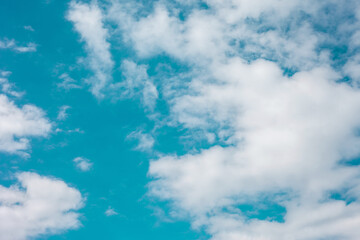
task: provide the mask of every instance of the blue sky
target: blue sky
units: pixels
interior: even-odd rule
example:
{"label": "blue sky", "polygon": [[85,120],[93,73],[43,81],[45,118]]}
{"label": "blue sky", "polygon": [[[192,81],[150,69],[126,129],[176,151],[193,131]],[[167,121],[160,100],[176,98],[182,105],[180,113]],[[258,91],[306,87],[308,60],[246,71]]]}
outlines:
{"label": "blue sky", "polygon": [[0,1],[0,238],[12,240],[35,239],[149,239],[210,240],[346,239],[355,240],[359,236],[360,210],[359,194],[360,170],[357,163],[360,155],[359,129],[360,125],[360,4],[355,1],[297,1],[286,2],[279,0],[134,1],[118,0],[78,1],[42,0],[34,1]]}

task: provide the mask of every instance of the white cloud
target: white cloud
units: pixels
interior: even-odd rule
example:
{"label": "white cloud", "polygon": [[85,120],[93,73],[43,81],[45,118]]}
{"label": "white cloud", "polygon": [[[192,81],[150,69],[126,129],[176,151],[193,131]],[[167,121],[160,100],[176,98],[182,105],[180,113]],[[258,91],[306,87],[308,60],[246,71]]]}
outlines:
{"label": "white cloud", "polygon": [[67,90],[73,89],[77,89],[82,88],[77,82],[77,81],[70,77],[69,74],[65,73],[64,73],[60,75],[59,78],[60,79],[63,81],[59,83],[58,82],[57,87]]}
{"label": "white cloud", "polygon": [[106,217],[107,216],[111,216],[118,215],[118,214],[113,208],[109,206],[107,210],[105,212]]}
{"label": "white cloud", "polygon": [[87,171],[91,170],[91,169],[93,165],[93,164],[90,160],[83,157],[77,157],[73,160],[76,165],[77,168],[84,172]]}
{"label": "white cloud", "polygon": [[147,110],[153,111],[156,105],[156,102],[158,98],[158,92],[156,87],[153,82],[149,77],[147,73],[147,66],[143,65],[139,65],[132,61],[124,60],[121,66],[122,74],[125,78],[124,81],[113,84],[111,87],[113,91],[121,91],[120,96],[127,98],[134,98],[132,97],[137,96],[141,99],[142,103]]}
{"label": "white cloud", "polygon": [[25,28],[23,29],[33,32],[35,31],[33,27],[29,25],[27,25],[23,27]]}
{"label": "white cloud", "polygon": [[0,151],[10,153],[20,153],[24,154],[22,151],[29,149],[29,142],[31,137],[43,137],[48,135],[51,129],[51,123],[46,119],[45,114],[42,110],[35,106],[30,104],[27,104],[21,107],[19,107],[4,94],[0,94]]}
{"label": "white cloud", "polygon": [[24,46],[21,46],[17,45],[14,39],[8,40],[10,39],[3,39],[5,40],[0,40],[0,49],[10,49],[20,53],[31,52],[36,52],[37,48],[37,45],[34,43],[29,43]]}
{"label": "white cloud", "polygon": [[37,237],[41,235],[56,234],[69,229],[77,228],[81,225],[78,219],[80,214],[75,211],[83,206],[83,199],[79,191],[74,188],[70,187],[63,181],[47,177],[40,176],[37,174],[29,172],[24,172],[17,175],[17,179],[20,184],[15,184],[9,187],[0,186],[0,238],[10,240],[23,240]]}
{"label": "white cloud", "polygon": [[[230,55],[238,55],[250,60],[260,57],[280,61],[283,66],[292,68],[311,69],[314,65],[329,61],[328,57],[326,52],[318,51],[317,47],[321,41],[329,40],[329,36],[324,36],[320,33],[315,31],[305,20],[299,28],[298,19],[292,17],[302,11],[309,14],[317,13],[317,9],[321,9],[324,4],[307,1],[293,1],[289,2],[276,0],[268,1],[264,5],[263,1],[205,1],[210,10],[196,9],[191,10],[184,20],[179,19],[179,9],[166,8],[166,2],[159,2],[155,4],[154,11],[146,16],[141,18],[129,14],[129,9],[119,3],[119,1],[113,0],[112,8],[108,12],[109,19],[115,22],[122,31],[124,40],[132,44],[140,57],[150,57],[158,54],[165,53],[181,60],[199,65],[215,61],[224,60]],[[142,14],[140,6],[133,4],[135,9]],[[184,5],[182,10],[189,7]],[[243,50],[238,52],[237,48]]]}
{"label": "white cloud", "polygon": [[23,96],[24,92],[18,92],[14,90],[13,91],[14,85],[15,84],[10,83],[8,79],[6,77],[10,76],[11,74],[11,72],[7,71],[0,71],[0,79],[1,91],[6,94],[10,95],[14,97],[19,97]]}
{"label": "white cloud", "polygon": [[0,71],[0,83],[2,94],[0,94],[0,152],[3,152],[28,156],[26,152],[30,147],[30,138],[35,137],[46,137],[51,130],[51,124],[45,116],[45,113],[39,108],[30,104],[23,105],[22,107],[17,106],[9,97],[13,97],[20,98],[25,92],[19,92],[14,90],[14,84],[10,83],[6,77],[10,76],[12,72],[6,71]]}
{"label": "white cloud", "polygon": [[[335,60],[330,58],[329,50],[320,46],[338,41],[333,33],[319,32],[319,25],[327,27],[322,12],[329,3],[337,5],[342,3],[332,1],[324,3],[309,1],[251,1],[245,0],[223,1],[209,0],[207,9],[192,8],[181,20],[177,10],[168,8],[173,5],[165,1],[155,4],[154,11],[147,14],[132,15],[125,12],[126,8],[115,1],[108,13],[111,20],[118,24],[127,43],[132,44],[139,57],[144,59],[161,54],[165,54],[190,66],[191,81],[182,83],[181,74],[175,88],[165,93],[174,121],[185,128],[203,130],[204,134],[214,133],[219,145],[181,156],[165,156],[151,163],[149,173],[154,179],[150,185],[151,194],[173,203],[173,210],[183,216],[188,216],[194,227],[204,227],[214,240],[231,239],[301,239],[312,240],[323,238],[357,239],[360,215],[358,189],[360,171],[357,166],[345,166],[339,163],[360,156],[360,140],[357,132],[360,125],[360,93],[358,89],[338,81],[343,77],[331,67]],[[284,207],[286,211],[283,222],[273,221],[271,217],[263,219],[251,218],[240,206],[244,204],[252,205],[257,211],[259,204],[271,209],[270,203]],[[345,192],[343,198],[337,200],[330,197],[331,192]],[[356,62],[347,72],[357,77]],[[290,77],[282,73],[290,68],[295,74]],[[344,34],[339,27],[337,35]],[[172,84],[164,80],[164,85]]]}
{"label": "white cloud", "polygon": [[55,132],[58,133],[77,133],[82,134],[85,132],[79,128],[71,129],[64,130],[64,129],[57,128],[56,130],[55,128]]}
{"label": "white cloud", "polygon": [[15,41],[13,39],[9,40],[10,39],[3,39],[5,40],[0,40],[0,49],[6,49],[11,48],[15,46]]}
{"label": "white cloud", "polygon": [[105,23],[108,17],[102,8],[95,2],[88,4],[72,1],[68,12],[67,19],[73,23],[76,30],[81,36],[82,41],[86,43],[86,49],[88,53],[88,58],[87,62],[94,74],[92,78],[87,81],[91,84],[91,92],[98,98],[109,96],[115,99],[126,97],[130,97],[138,96],[147,110],[153,111],[155,107],[158,96],[158,91],[151,78],[148,77],[146,65],[139,65],[130,60],[122,60],[121,69],[124,79],[125,80],[114,83],[112,77],[114,63],[111,56],[109,38],[111,37]]}
{"label": "white cloud", "polygon": [[94,72],[94,76],[89,81],[92,87],[91,88],[92,93],[100,99],[104,96],[102,92],[112,79],[111,72],[114,65],[110,51],[110,45],[107,40],[108,36],[108,30],[104,26],[102,13],[100,9],[95,3],[89,4],[85,4],[74,1],[71,1],[67,17],[69,21],[73,22],[76,31],[80,33],[82,41],[86,42],[86,48],[89,54],[88,59],[90,69]]}
{"label": "white cloud", "polygon": [[134,139],[138,141],[138,143],[135,149],[142,151],[149,151],[152,149],[155,142],[154,138],[149,134],[141,131],[134,131],[127,136],[127,139]]}
{"label": "white cloud", "polygon": [[[359,233],[355,224],[359,220],[358,202],[348,205],[343,200],[328,200],[328,192],[336,192],[354,188],[358,182],[359,171],[357,166],[347,167],[339,165],[339,161],[356,157],[360,154],[360,141],[355,131],[360,125],[360,92],[345,84],[335,83],[339,75],[328,69],[315,69],[309,72],[300,72],[289,78],[282,76],[281,70],[273,63],[261,60],[248,64],[239,59],[234,59],[228,63],[212,68],[221,83],[213,83],[203,82],[195,84],[196,89],[192,89],[192,95],[184,95],[174,100],[174,109],[179,121],[190,127],[202,127],[203,121],[208,122],[215,121],[222,125],[227,125],[233,129],[233,145],[226,147],[213,147],[196,154],[189,154],[179,157],[166,156],[150,164],[150,175],[158,179],[151,183],[151,192],[164,200],[172,200],[178,210],[186,211],[197,220],[193,224],[206,225],[216,239],[317,239],[321,236],[355,239]],[[271,199],[278,193],[286,193],[285,198],[272,201],[285,207],[287,211],[284,223],[250,220],[246,218],[246,214],[232,210],[230,215],[222,213],[221,209],[228,208],[247,203],[256,205],[257,199],[265,196]],[[312,228],[305,227],[310,223],[306,220],[309,213],[323,208],[324,213],[316,221],[325,223],[325,225],[312,224]],[[234,222],[234,227],[223,227],[219,218]],[[335,220],[325,213],[332,211],[336,205],[338,210]],[[326,224],[343,225],[336,228],[324,227]],[[201,119],[195,122],[193,117]]]}
{"label": "white cloud", "polygon": [[11,75],[12,72],[8,71],[0,71],[0,75],[3,77],[7,77]]}
{"label": "white cloud", "polygon": [[26,52],[36,52],[37,48],[37,45],[34,43],[29,43],[25,46],[17,46],[13,48],[15,51],[23,53]]}
{"label": "white cloud", "polygon": [[355,86],[359,87],[360,75],[360,56],[356,56],[351,59],[345,64],[344,69],[345,74],[349,76],[350,77],[354,80]]}
{"label": "white cloud", "polygon": [[[149,185],[152,194],[173,204],[173,214],[179,216],[188,216],[194,227],[204,227],[214,240],[251,239],[297,239],[312,240],[323,238],[357,239],[360,215],[358,190],[360,173],[358,166],[346,166],[340,163],[360,155],[360,140],[358,134],[360,123],[359,60],[356,52],[359,27],[345,20],[359,13],[353,12],[359,4],[352,0],[346,4],[332,0],[323,2],[270,0],[265,2],[260,0],[205,0],[207,8],[199,8],[199,1],[160,1],[154,4],[153,10],[143,9],[141,3],[129,3],[113,0],[107,8],[101,10],[95,3],[87,4],[72,2],[68,16],[87,45],[91,67],[98,79],[93,82],[93,93],[99,97],[104,89],[115,92],[120,89],[124,97],[140,95],[145,107],[154,111],[160,90],[171,111],[169,124],[195,131],[193,141],[197,140],[200,133],[214,146],[207,149],[198,149],[182,156],[164,156],[150,163],[149,175],[155,179]],[[176,68],[169,79],[163,79],[157,87],[147,73],[147,67],[125,59],[121,66],[125,82],[111,83],[111,73],[114,64],[111,59],[109,39],[110,35],[103,21],[108,21],[114,29],[115,40],[119,31],[122,35],[122,42],[132,46],[140,59],[145,61],[154,56],[165,55],[190,69],[185,73]],[[275,221],[273,216],[257,219],[248,215],[242,204],[252,205],[257,213],[260,207],[269,208],[274,204],[285,209],[283,222]],[[348,44],[350,58],[345,66],[331,67],[339,63],[337,57],[332,57],[334,46],[343,46]],[[128,136],[139,139],[138,149],[153,148],[154,138],[137,130]],[[340,82],[343,73],[351,78],[350,84]],[[341,193],[341,198],[337,200],[329,196],[334,192]]]}
{"label": "white cloud", "polygon": [[62,106],[61,106],[58,113],[57,120],[58,120],[62,121],[67,119],[68,115],[67,110],[71,108],[70,106],[64,105]]}

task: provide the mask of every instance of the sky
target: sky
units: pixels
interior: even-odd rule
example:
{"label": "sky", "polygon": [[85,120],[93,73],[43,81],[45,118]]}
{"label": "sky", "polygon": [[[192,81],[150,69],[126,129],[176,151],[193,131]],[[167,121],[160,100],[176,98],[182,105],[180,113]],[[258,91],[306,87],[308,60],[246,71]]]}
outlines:
{"label": "sky", "polygon": [[160,0],[154,1],[132,0],[1,0],[0,5],[0,239],[12,240],[45,239],[202,240],[357,240],[360,232],[360,7],[357,0],[291,0]]}

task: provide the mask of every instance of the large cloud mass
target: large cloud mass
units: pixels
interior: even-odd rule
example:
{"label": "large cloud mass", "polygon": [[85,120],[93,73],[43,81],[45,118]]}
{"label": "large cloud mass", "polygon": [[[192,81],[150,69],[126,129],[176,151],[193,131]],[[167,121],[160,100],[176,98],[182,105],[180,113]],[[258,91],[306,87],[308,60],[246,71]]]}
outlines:
{"label": "large cloud mass", "polygon": [[[359,16],[360,6],[356,1],[266,1],[234,0],[224,1],[210,0],[202,2],[194,1],[160,1],[153,4],[152,9],[143,10],[141,4],[122,3],[114,0],[103,12],[108,22],[116,25],[125,42],[135,50],[138,58],[144,60],[164,55],[185,66],[182,72],[169,64],[170,78],[162,81],[161,94],[171,110],[169,124],[181,126],[196,133],[203,133],[203,138],[209,140],[210,146],[181,156],[165,156],[151,162],[149,173],[154,179],[149,186],[152,194],[171,203],[177,215],[187,217],[195,227],[204,227],[214,240],[267,239],[271,240],[286,239],[357,239],[360,234],[359,167],[351,161],[360,156],[360,108],[358,39],[360,28]],[[158,78],[165,78],[160,72]]]}
{"label": "large cloud mass", "polygon": [[[216,146],[196,154],[189,154],[181,157],[167,156],[153,162],[150,167],[150,174],[159,179],[151,184],[152,192],[163,199],[174,200],[176,207],[187,211],[199,219],[197,224],[208,224],[216,239],[287,239],[315,239],[338,236],[355,238],[359,233],[357,226],[360,219],[359,205],[357,201],[347,205],[346,199],[330,199],[331,193],[343,192],[345,198],[358,199],[357,189],[359,172],[358,166],[345,166],[338,163],[358,156],[360,152],[360,140],[355,132],[360,125],[360,92],[345,84],[335,83],[336,74],[326,69],[315,69],[310,72],[299,73],[290,78],[282,76],[280,70],[275,64],[261,60],[249,64],[234,60],[223,69],[222,78],[228,77],[227,83],[202,85],[196,95],[183,96],[177,99],[175,106],[180,120],[187,124],[194,121],[188,115],[219,120],[231,118],[232,140],[231,146],[224,147]],[[256,208],[271,208],[273,204],[285,207],[287,212],[282,223],[274,222],[270,214],[268,219],[246,221],[246,213],[242,213],[241,204],[249,204]],[[333,224],[337,228],[327,228]],[[229,222],[229,226],[222,226]]]}

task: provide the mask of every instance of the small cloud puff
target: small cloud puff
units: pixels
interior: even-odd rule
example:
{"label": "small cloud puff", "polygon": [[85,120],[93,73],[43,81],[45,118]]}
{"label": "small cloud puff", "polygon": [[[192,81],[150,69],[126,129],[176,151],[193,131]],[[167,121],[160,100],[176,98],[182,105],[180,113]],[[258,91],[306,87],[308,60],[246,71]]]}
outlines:
{"label": "small cloud puff", "polygon": [[55,131],[57,133],[76,133],[83,134],[84,132],[84,130],[79,129],[81,128],[69,129],[65,130],[60,128],[56,128]]}
{"label": "small cloud puff", "polygon": [[109,206],[107,210],[105,212],[106,217],[107,216],[111,216],[118,215],[118,214],[113,208]]}
{"label": "small cloud puff", "polygon": [[25,28],[23,29],[33,32],[35,31],[33,27],[29,25],[23,27]]}
{"label": "small cloud puff", "polygon": [[14,39],[2,39],[4,40],[0,40],[0,49],[8,49],[13,50],[20,53],[31,52],[36,52],[37,48],[37,44],[31,42],[26,44],[25,46],[21,46],[17,45]]}
{"label": "small cloud puff", "polygon": [[57,87],[60,88],[67,90],[67,91],[72,89],[76,89],[83,88],[77,83],[78,82],[71,77],[70,77],[68,73],[64,73],[59,76],[59,79],[63,80],[57,84]]}
{"label": "small cloud puff", "polygon": [[126,139],[135,140],[139,143],[138,144],[135,148],[136,150],[143,151],[149,151],[153,148],[155,141],[153,137],[150,134],[142,132],[143,131],[133,131],[135,132],[131,132],[127,137],[128,138]]}
{"label": "small cloud puff", "polygon": [[58,113],[57,120],[63,121],[64,120],[68,117],[68,115],[67,110],[71,108],[70,106],[64,105],[62,106],[61,106]]}
{"label": "small cloud puff", "polygon": [[29,43],[25,46],[16,46],[15,45],[14,50],[21,53],[30,52],[36,52],[37,48],[37,45],[34,43]]}
{"label": "small cloud puff", "polygon": [[93,164],[93,163],[90,162],[90,160],[83,157],[77,157],[73,160],[76,165],[77,168],[84,172],[87,171],[88,171],[92,168]]}

